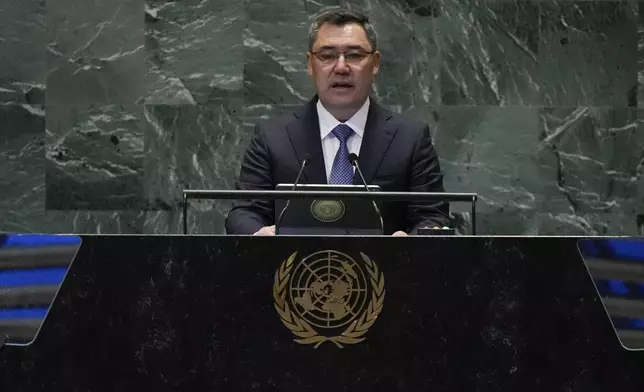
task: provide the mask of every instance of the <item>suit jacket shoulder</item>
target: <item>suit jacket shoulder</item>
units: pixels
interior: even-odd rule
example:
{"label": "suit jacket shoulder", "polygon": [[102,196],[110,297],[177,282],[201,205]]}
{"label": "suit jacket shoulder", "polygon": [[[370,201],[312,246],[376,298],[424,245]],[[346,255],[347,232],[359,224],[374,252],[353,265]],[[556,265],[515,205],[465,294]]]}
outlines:
{"label": "suit jacket shoulder", "polygon": [[423,137],[428,136],[430,128],[428,123],[416,119],[410,115],[398,113],[391,110],[380,105],[376,104],[381,118],[385,119],[388,125],[397,129],[397,135],[398,137],[402,136],[405,140],[411,141],[412,140],[416,141]]}

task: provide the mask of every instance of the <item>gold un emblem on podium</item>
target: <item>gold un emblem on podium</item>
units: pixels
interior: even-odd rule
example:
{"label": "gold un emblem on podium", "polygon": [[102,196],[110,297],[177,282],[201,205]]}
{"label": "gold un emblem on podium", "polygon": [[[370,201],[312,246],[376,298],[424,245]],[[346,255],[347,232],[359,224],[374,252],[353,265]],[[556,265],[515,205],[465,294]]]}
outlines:
{"label": "gold un emblem on podium", "polygon": [[376,320],[382,310],[385,295],[384,276],[379,270],[375,262],[362,252],[360,263],[348,255],[334,250],[326,250],[312,253],[296,263],[296,251],[282,262],[275,275],[273,290],[275,306],[282,322],[296,337],[294,341],[301,344],[314,344],[316,348],[326,342],[331,342],[341,348],[345,345],[359,343],[365,340],[365,335]]}

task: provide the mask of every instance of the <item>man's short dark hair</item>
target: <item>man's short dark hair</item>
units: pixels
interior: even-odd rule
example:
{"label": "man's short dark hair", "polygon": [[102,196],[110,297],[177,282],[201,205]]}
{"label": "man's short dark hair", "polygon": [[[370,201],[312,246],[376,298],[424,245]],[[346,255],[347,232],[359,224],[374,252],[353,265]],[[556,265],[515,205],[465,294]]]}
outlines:
{"label": "man's short dark hair", "polygon": [[371,50],[373,51],[377,50],[377,39],[375,29],[369,20],[365,15],[358,12],[342,8],[334,7],[335,8],[326,9],[315,15],[309,30],[309,51],[313,51],[313,46],[317,38],[317,36],[322,25],[327,24],[338,26],[343,26],[349,24],[358,24],[365,30],[367,38],[371,45]]}

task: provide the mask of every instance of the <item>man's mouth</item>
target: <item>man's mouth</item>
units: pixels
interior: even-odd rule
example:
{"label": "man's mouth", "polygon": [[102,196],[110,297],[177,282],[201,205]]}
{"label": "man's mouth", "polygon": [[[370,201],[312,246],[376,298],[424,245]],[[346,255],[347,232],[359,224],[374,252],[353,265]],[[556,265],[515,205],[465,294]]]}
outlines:
{"label": "man's mouth", "polygon": [[338,90],[348,90],[353,88],[354,87],[352,83],[348,82],[335,82],[331,84],[331,86],[332,88]]}

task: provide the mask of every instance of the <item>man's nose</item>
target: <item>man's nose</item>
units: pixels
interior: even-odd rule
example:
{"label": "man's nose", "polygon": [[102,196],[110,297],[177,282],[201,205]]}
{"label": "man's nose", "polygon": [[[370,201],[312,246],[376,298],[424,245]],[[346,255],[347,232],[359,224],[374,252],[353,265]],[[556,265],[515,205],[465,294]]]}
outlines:
{"label": "man's nose", "polygon": [[334,71],[337,73],[347,73],[350,69],[344,57],[344,55],[340,55],[337,60]]}

